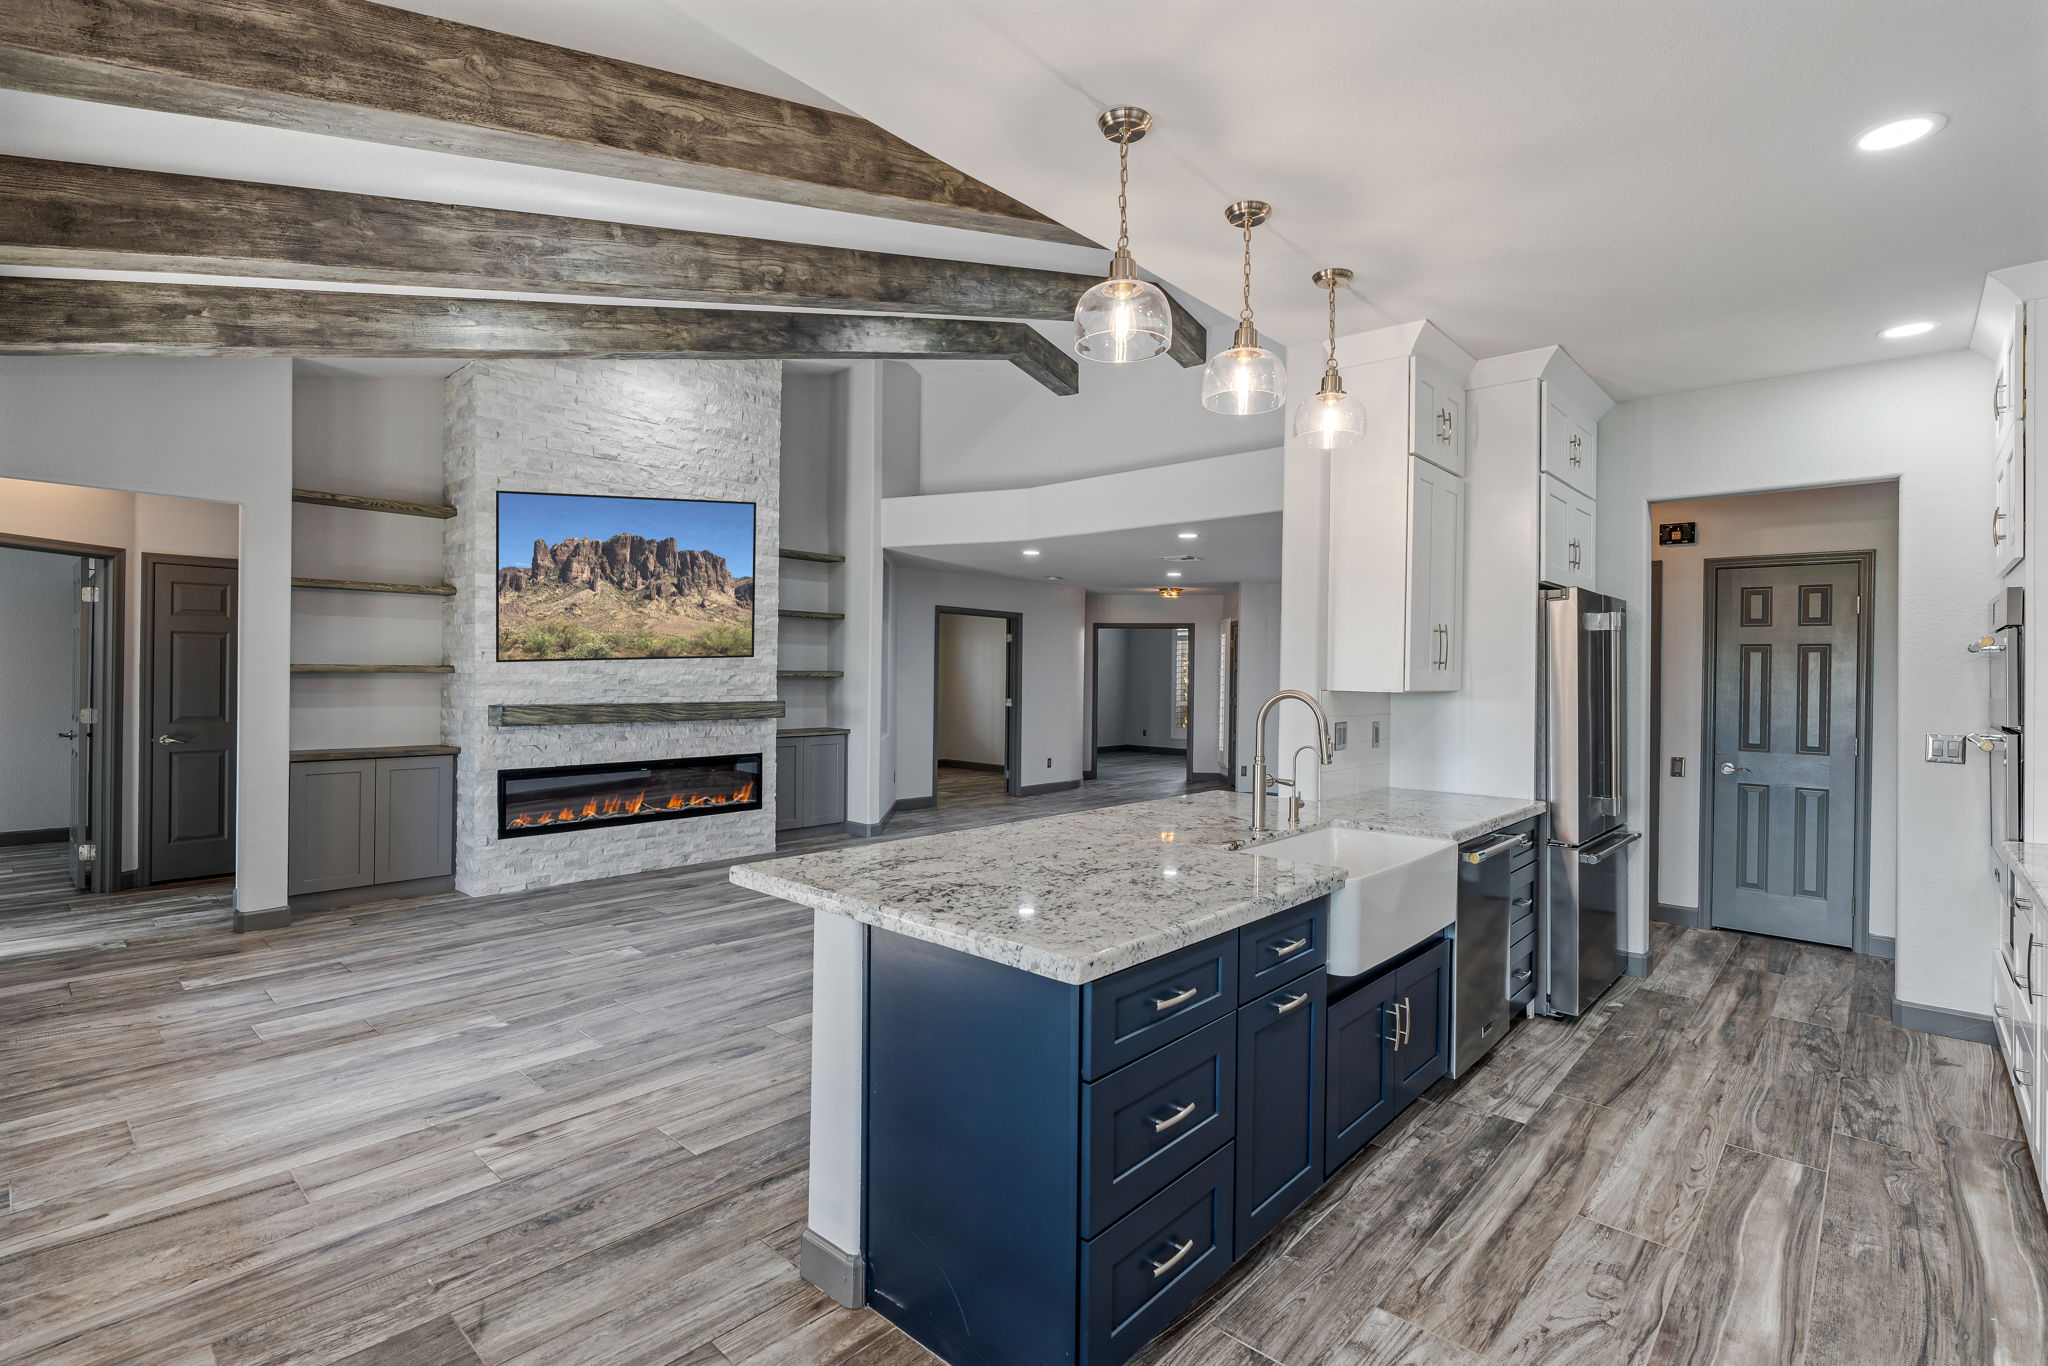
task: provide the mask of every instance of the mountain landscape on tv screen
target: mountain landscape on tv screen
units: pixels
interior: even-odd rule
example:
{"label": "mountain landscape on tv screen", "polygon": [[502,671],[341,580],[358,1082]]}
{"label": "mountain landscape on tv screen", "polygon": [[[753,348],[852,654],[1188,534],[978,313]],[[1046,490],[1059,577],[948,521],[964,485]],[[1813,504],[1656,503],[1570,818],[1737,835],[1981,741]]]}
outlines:
{"label": "mountain landscape on tv screen", "polygon": [[753,654],[753,577],[734,577],[725,558],[708,550],[679,548],[674,536],[658,540],[623,532],[601,540],[572,536],[553,542],[536,538],[529,566],[501,566],[497,573],[498,655],[501,660],[745,656]]}

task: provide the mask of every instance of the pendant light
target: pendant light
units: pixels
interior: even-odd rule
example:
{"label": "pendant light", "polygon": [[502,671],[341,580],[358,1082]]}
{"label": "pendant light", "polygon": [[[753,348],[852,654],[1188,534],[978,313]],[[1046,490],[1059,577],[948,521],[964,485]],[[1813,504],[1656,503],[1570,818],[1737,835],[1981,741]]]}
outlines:
{"label": "pendant light", "polygon": [[1153,125],[1149,112],[1132,106],[1107,109],[1097,120],[1103,136],[1119,148],[1119,232],[1108,278],[1087,290],[1075,308],[1076,352],[1083,358],[1118,365],[1146,360],[1164,353],[1171,343],[1171,313],[1165,293],[1156,285],[1138,278],[1129,245],[1128,220],[1128,155],[1130,144],[1142,139]]}
{"label": "pendant light", "polygon": [[1315,449],[1332,450],[1361,443],[1365,429],[1365,414],[1362,403],[1345,393],[1336,360],[1336,301],[1338,289],[1354,278],[1352,270],[1335,266],[1314,272],[1313,282],[1328,292],[1328,356],[1319,392],[1299,403],[1293,425],[1293,435]]}
{"label": "pendant light", "polygon": [[1270,219],[1272,207],[1263,201],[1247,200],[1230,204],[1225,211],[1226,219],[1243,232],[1243,304],[1232,346],[1212,359],[1205,370],[1202,394],[1203,406],[1211,411],[1239,416],[1270,413],[1285,405],[1284,371],[1278,356],[1259,344],[1251,303],[1252,258],[1251,247],[1252,228]]}

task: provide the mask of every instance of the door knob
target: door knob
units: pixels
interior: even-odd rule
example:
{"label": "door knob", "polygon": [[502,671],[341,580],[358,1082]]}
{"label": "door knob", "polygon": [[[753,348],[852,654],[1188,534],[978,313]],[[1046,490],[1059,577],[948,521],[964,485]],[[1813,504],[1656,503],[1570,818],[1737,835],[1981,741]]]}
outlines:
{"label": "door knob", "polygon": [[64,731],[56,733],[59,738],[74,739],[77,737],[77,731]]}
{"label": "door knob", "polygon": [[155,743],[161,746],[167,746],[188,743],[184,739],[165,734],[160,734],[153,738]]}
{"label": "door knob", "polygon": [[1740,767],[1731,762],[1723,762],[1720,766],[1720,772],[1725,775],[1732,774],[1739,772],[1749,772],[1753,770],[1745,767]]}

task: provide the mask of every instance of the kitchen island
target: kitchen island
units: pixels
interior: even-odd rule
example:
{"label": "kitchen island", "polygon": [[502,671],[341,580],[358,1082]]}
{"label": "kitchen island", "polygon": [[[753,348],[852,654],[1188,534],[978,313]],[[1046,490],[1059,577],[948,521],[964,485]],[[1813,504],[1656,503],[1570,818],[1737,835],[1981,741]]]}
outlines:
{"label": "kitchen island", "polygon": [[[736,866],[732,881],[816,910],[811,1209],[803,1247],[804,1274],[846,1303],[868,1303],[952,1363],[1081,1362],[1104,1366],[1130,1356],[1324,1180],[1327,898],[1347,874],[1260,847],[1294,830],[1252,834],[1246,797],[1209,793]],[[1309,806],[1300,829],[1331,826],[1464,842],[1542,813],[1535,801],[1389,790]],[[1450,948],[1439,933],[1387,967],[1415,979],[1420,1011],[1364,1020],[1376,1037],[1419,1039],[1401,1104],[1441,1073],[1447,1050]]]}

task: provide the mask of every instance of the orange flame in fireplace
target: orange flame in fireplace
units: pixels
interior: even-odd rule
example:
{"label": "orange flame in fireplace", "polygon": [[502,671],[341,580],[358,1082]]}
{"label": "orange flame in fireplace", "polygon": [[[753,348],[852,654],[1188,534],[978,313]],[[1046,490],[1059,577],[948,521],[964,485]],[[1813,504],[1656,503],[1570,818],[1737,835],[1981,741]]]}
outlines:
{"label": "orange flame in fireplace", "polygon": [[[636,815],[646,808],[646,794],[644,789],[629,796],[614,794],[601,799],[591,797],[580,809],[566,806],[558,811],[517,815],[510,821],[511,828],[527,828],[592,820],[607,816]],[[677,794],[657,803],[654,810],[671,811],[741,804],[753,801],[757,782],[750,779],[732,794],[710,796]]]}

